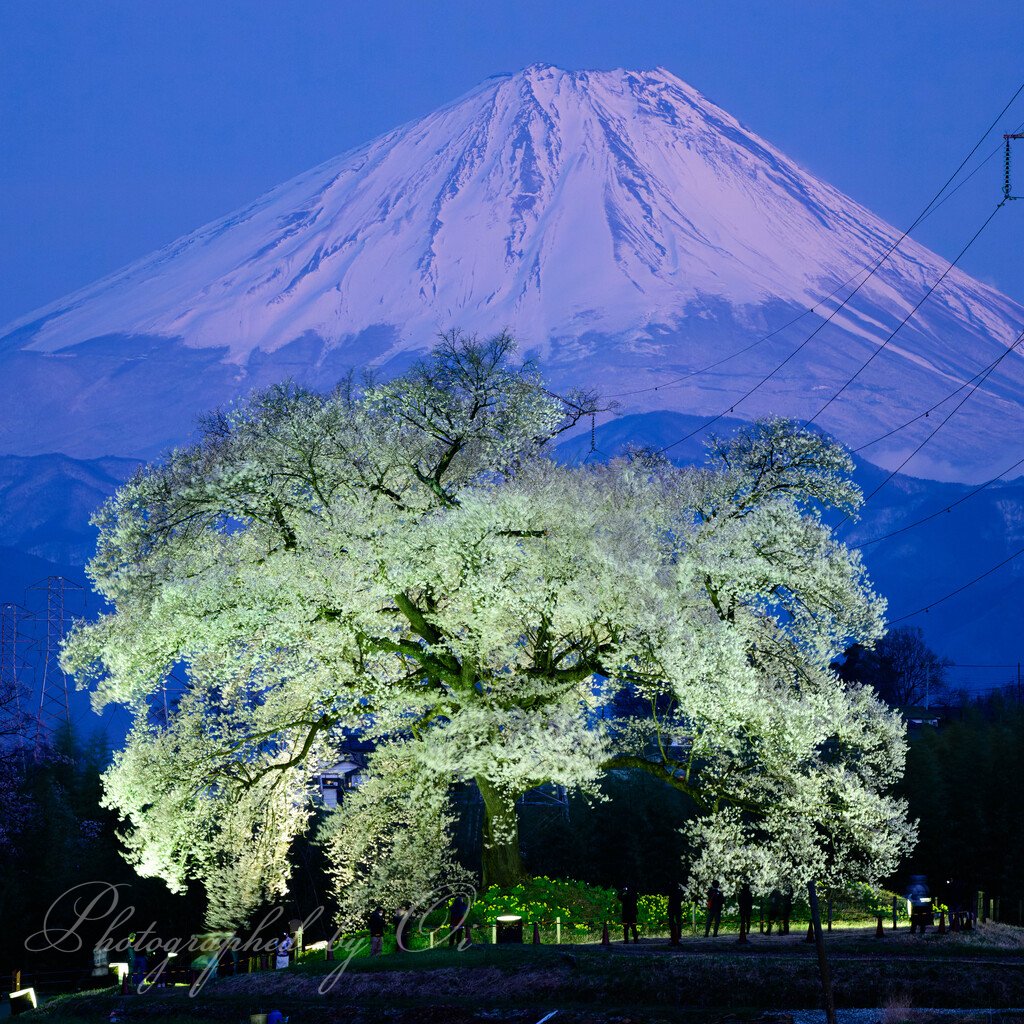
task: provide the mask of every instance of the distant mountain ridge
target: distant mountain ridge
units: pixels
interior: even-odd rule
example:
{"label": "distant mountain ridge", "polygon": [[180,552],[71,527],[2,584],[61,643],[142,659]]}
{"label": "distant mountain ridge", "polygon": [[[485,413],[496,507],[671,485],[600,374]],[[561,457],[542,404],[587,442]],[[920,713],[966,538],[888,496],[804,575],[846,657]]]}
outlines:
{"label": "distant mountain ridge", "polygon": [[[822,319],[816,313],[708,373],[672,380],[749,345],[831,291],[844,296],[899,232],[808,172],[667,70],[568,71],[534,64],[519,73],[490,78],[458,100],[289,181],[238,211],[0,331],[0,451],[31,455],[57,449],[82,458],[108,454],[151,456],[186,436],[197,413],[285,375],[324,388],[353,366],[397,372],[450,326],[487,334],[508,326],[556,385],[583,382],[620,395],[625,412],[720,413],[780,362]],[[870,368],[825,415],[822,424],[850,445],[868,442],[933,404],[1003,351],[1024,324],[1024,307],[956,270]],[[908,239],[827,328],[734,414],[808,416],[847,379],[946,267],[945,261]],[[1024,358],[1014,353],[907,469],[937,479],[981,479],[1006,457],[1006,419],[1024,399]],[[880,465],[900,461],[935,423],[920,421],[867,452]]]}
{"label": "distant mountain ridge", "polygon": [[[0,456],[0,600],[39,604],[25,590],[49,574],[65,575],[86,585],[83,567],[95,550],[95,530],[87,524],[90,514],[136,469],[137,462],[121,459],[75,460],[59,454],[28,458]],[[960,503],[952,512],[865,549],[864,558],[877,588],[888,599],[890,617],[898,617],[924,606],[962,582],[996,564],[1024,543],[1024,476],[997,483]],[[1014,662],[1021,657],[1019,602],[1024,566],[1012,563],[971,589],[964,599],[947,602],[912,620],[940,652],[961,661]],[[964,497],[972,489],[962,484],[932,482],[897,475],[870,503],[863,522],[847,524],[839,534],[854,547],[914,522]],[[653,413],[622,417],[596,429],[593,452],[589,434],[562,442],[555,453],[563,462],[576,463],[614,457],[630,445],[657,446],[700,427],[700,418],[673,413]],[[702,438],[698,435],[672,453],[679,464],[703,462]],[[873,464],[859,462],[855,477],[865,491],[873,489],[886,475]],[[955,682],[987,683],[991,672],[962,675]],[[741,424],[729,419],[716,426],[726,435]],[[978,608],[991,610],[990,614],[976,615]]]}
{"label": "distant mountain ridge", "polygon": [[90,517],[116,488],[130,477],[140,463],[136,460],[109,457],[88,461],[77,460],[55,453],[34,457],[0,456],[0,544],[63,566],[83,566],[95,551],[96,532],[89,524]]}

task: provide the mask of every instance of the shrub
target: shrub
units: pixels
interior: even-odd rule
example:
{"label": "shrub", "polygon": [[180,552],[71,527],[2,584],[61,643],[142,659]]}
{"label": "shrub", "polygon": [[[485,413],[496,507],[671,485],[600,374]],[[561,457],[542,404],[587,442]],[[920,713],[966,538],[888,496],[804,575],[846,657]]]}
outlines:
{"label": "shrub", "polygon": [[[559,917],[563,928],[569,928],[580,932],[600,929],[604,923],[615,924],[621,919],[621,909],[617,893],[613,890],[576,881],[539,876],[509,888],[492,887],[477,896],[471,911],[470,920],[475,925],[491,925],[500,914],[516,914],[522,916],[527,925],[537,923],[543,927],[552,927]],[[667,922],[667,901],[664,895],[640,895],[638,902],[638,924],[648,931],[663,929]]]}

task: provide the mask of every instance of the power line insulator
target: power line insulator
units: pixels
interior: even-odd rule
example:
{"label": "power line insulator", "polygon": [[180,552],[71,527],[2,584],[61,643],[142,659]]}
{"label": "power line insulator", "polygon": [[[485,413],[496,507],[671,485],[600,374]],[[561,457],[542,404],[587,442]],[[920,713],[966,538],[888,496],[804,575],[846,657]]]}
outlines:
{"label": "power line insulator", "polygon": [[1004,201],[1020,199],[1024,198],[1024,196],[1018,196],[1013,194],[1011,179],[1011,141],[1024,139],[1024,134],[1018,133],[1012,133],[1010,134],[1004,134],[1005,149],[1004,168],[1004,185],[1003,189]]}

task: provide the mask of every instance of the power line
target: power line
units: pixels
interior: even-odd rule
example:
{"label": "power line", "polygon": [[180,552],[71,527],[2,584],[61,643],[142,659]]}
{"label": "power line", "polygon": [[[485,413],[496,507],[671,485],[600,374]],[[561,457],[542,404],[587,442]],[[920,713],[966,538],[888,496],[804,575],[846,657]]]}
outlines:
{"label": "power line", "polygon": [[[899,239],[848,296],[791,352],[751,388],[730,404],[729,408],[696,427],[687,434],[657,450],[659,455],[667,452],[678,444],[681,444],[725,417],[769,381],[796,355],[800,353],[831,320],[860,289],[896,248],[907,236],[908,228]],[[958,254],[918,303],[910,310],[896,329],[885,342],[886,345],[914,313],[920,309],[922,305],[948,273],[972,246],[1004,203],[999,203],[974,234],[971,240]],[[868,361],[881,351],[880,347],[869,357]],[[815,416],[820,415],[820,409]]]}
{"label": "power line", "polygon": [[858,543],[857,547],[862,548],[875,544],[915,528],[950,511],[959,505],[1004,477],[1018,467],[1024,464],[1023,457],[1008,468],[949,504],[913,522],[874,538]]}
{"label": "power line", "polygon": [[[782,332],[831,299],[844,287],[854,281],[859,274],[869,269],[865,266],[860,268],[815,303],[776,329],[735,351],[706,365],[659,384],[608,395],[611,399],[658,391],[676,387],[681,383],[718,367],[747,352]],[[1000,143],[952,189],[928,210],[918,223],[922,222],[933,214],[954,195],[1003,149],[1004,144]],[[1016,133],[1024,129],[1024,121],[1015,129]]]}
{"label": "power line", "polygon": [[[967,393],[957,404],[921,442],[893,469],[886,476],[864,499],[861,508],[884,488],[935,436],[942,428],[972,396],[997,367],[1002,360],[1017,348],[1024,339],[1024,331],[1022,331],[1012,345],[1006,348],[973,385]],[[850,518],[847,514],[837,527]]]}
{"label": "power line", "polygon": [[[738,350],[712,363],[660,384],[609,395],[609,398],[624,397],[655,391],[672,386],[712,369],[748,351],[785,330],[835,296],[844,286],[852,281],[866,269],[868,273],[804,343],[808,341],[838,313],[903,242],[910,233],[966,183],[998,151],[999,146],[944,197],[943,194],[972,157],[1003,116],[1024,90],[1022,83],[961,162],[913,222],[869,268],[863,267],[838,285],[824,297],[775,330]],[[692,434],[676,443],[689,439]],[[722,418],[725,412],[715,419]],[[795,351],[784,362],[791,358]]]}
{"label": "power line", "polygon": [[[1004,144],[1000,141],[991,152],[976,165],[974,169],[967,174],[960,182],[929,211],[929,216],[944,204],[998,154],[1004,149]],[[1024,130],[1024,122],[1021,122],[1014,130],[1014,134]]]}
{"label": "power line", "polygon": [[[947,401],[960,391],[963,387],[968,385],[974,381],[978,376],[980,374],[991,368],[993,364],[990,364],[977,374],[960,384],[960,386],[951,393],[932,406],[930,408],[906,421],[902,424],[888,431],[879,437],[856,448],[852,449],[855,453],[859,452],[866,448],[871,446],[889,437],[920,419],[923,418],[927,418],[929,414]],[[996,145],[984,159],[964,178],[931,209],[928,214],[929,216],[933,213],[947,201],[990,161],[995,156],[1003,150],[1003,145],[1001,143]],[[839,393],[838,393],[817,413],[807,422],[808,424],[818,417],[827,405],[837,397]],[[980,487],[978,490],[982,489],[1000,478],[996,477]],[[1015,130],[1016,133],[1024,129],[1024,122],[1022,122]],[[1006,472],[1009,472],[1018,465],[1021,463],[1017,463],[1012,467],[1011,467],[999,476],[1005,475]],[[887,345],[894,335],[890,335],[885,344]],[[868,361],[869,362],[874,358],[873,354]],[[904,325],[902,324],[897,329],[897,331]],[[953,502],[954,506],[960,502]],[[884,538],[876,538],[876,540],[886,539]],[[877,541],[869,541],[868,543],[873,543]],[[1000,355],[996,361],[1002,358]],[[912,528],[908,526],[904,529]],[[977,493],[977,490],[971,493]],[[902,531],[893,531],[897,533]],[[891,536],[891,534],[885,536]],[[876,350],[876,355],[878,350]],[[845,390],[846,385],[844,385]]]}
{"label": "power line", "polygon": [[[871,440],[850,450],[856,454],[888,438],[923,418],[928,418],[930,414],[954,397],[964,388],[972,384],[980,378],[984,379],[995,367],[1003,357],[1005,353],[1001,353],[994,360],[985,366],[971,377],[963,381],[952,391],[927,409]],[[1016,348],[1019,343],[1019,338],[1009,348]]]}
{"label": "power line", "polygon": [[797,322],[820,305],[832,298],[840,289],[853,278],[849,278],[838,286],[815,305],[806,309],[800,314],[770,333],[759,338],[745,346],[711,363],[688,372],[681,376],[661,384],[613,394],[606,396],[612,399],[657,391],[674,387],[680,383],[693,377],[709,371],[743,354],[780,333]]}
{"label": "power line", "polygon": [[972,664],[966,663],[953,663],[944,665],[947,668],[984,669],[1017,669],[1017,664],[976,663]]}
{"label": "power line", "polygon": [[[931,216],[950,199],[997,155],[1004,150],[1004,142],[999,142],[964,178],[932,207],[926,216]],[[1016,134],[1024,130],[1024,122],[1022,122],[1013,130]]]}
{"label": "power line", "polygon": [[[758,390],[781,370],[785,365],[805,348],[824,327],[828,325],[834,317],[867,281],[909,233],[909,228],[877,263],[871,271],[830,315],[806,338],[779,363],[726,409],[716,415],[682,437],[658,450],[659,455],[690,439],[730,413]],[[989,215],[967,244],[934,284],[928,289],[922,298],[886,340],[885,345],[914,314],[989,224],[996,213],[1002,206],[1002,201]],[[879,348],[869,359],[878,354]]]}
{"label": "power line", "polygon": [[978,694],[987,694],[1004,692],[1008,690],[1013,691],[1017,691],[1017,683],[1013,678],[1003,683],[994,685],[984,686],[971,685],[969,682],[962,683],[956,688],[967,690],[973,695]]}
{"label": "power line", "polygon": [[809,426],[831,406],[889,344],[900,330],[906,325],[954,268],[986,228],[1005,203],[1005,199],[995,207],[981,226],[953,260],[929,288],[917,303],[880,345],[876,347],[848,379],[811,417],[804,422],[805,427]]}
{"label": "power line", "polygon": [[919,614],[929,612],[931,608],[935,607],[956,596],[986,578],[1024,553],[1024,546],[1016,551],[1000,562],[974,578],[958,587],[941,597],[914,611],[890,620],[890,625],[909,619]]}
{"label": "power line", "polygon": [[855,280],[858,275],[868,270],[868,267],[860,267],[850,276],[841,282],[813,305],[806,308],[800,313],[776,329],[741,348],[711,363],[688,372],[678,377],[660,384],[609,395],[612,399],[657,391],[677,386],[680,383],[711,370],[747,352],[782,332],[836,296],[841,289]]}

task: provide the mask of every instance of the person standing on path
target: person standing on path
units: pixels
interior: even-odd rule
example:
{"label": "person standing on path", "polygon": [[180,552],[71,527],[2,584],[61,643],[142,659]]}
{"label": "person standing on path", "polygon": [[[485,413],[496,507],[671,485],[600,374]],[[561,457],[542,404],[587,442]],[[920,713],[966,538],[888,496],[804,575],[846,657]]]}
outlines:
{"label": "person standing on path", "polygon": [[450,906],[449,923],[449,947],[460,946],[465,936],[465,923],[469,910],[469,906],[466,900],[462,895],[458,895],[453,900]]}
{"label": "person standing on path", "polygon": [[781,912],[782,918],[780,929],[782,934],[787,935],[790,933],[790,920],[792,912],[793,897],[792,890],[787,887],[782,896]]}
{"label": "person standing on path", "polygon": [[670,937],[670,944],[674,946],[680,945],[683,923],[682,918],[683,888],[681,883],[674,883],[669,889],[667,903]]}
{"label": "person standing on path", "polygon": [[290,962],[289,954],[292,946],[292,942],[291,938],[287,932],[283,932],[281,939],[277,942],[275,961],[275,969],[283,969],[288,967]]}
{"label": "person standing on path", "polygon": [[369,916],[368,921],[368,926],[371,942],[371,956],[378,956],[382,954],[383,939],[385,927],[385,917],[383,909],[378,905]]}
{"label": "person standing on path", "polygon": [[739,891],[738,896],[738,902],[740,921],[740,936],[739,941],[746,942],[750,930],[752,917],[753,903],[753,897],[752,892],[748,883],[744,882]]}
{"label": "person standing on path", "polygon": [[724,902],[724,896],[717,880],[713,884],[708,894],[705,933],[707,939],[713,927],[713,936],[717,938]]}
{"label": "person standing on path", "polygon": [[770,936],[772,932],[773,925],[777,922],[779,923],[779,935],[783,934],[782,915],[783,897],[782,892],[778,889],[773,889],[768,898],[767,923],[766,934]]}
{"label": "person standing on path", "polygon": [[634,944],[639,942],[637,926],[638,910],[638,898],[634,889],[627,885],[618,892],[621,905],[621,921],[623,926],[624,942],[629,943],[629,931],[632,930]]}

